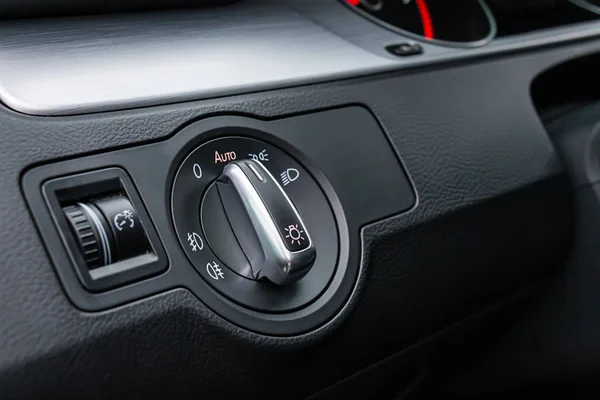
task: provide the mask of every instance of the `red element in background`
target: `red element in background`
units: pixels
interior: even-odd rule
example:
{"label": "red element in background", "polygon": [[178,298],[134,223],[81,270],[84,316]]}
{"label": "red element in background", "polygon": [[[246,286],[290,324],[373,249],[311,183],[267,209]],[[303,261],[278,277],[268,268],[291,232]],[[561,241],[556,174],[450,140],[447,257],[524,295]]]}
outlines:
{"label": "red element in background", "polygon": [[424,33],[424,37],[428,39],[434,39],[434,31],[433,24],[429,10],[427,4],[425,0],[415,0],[421,17],[423,28]]}
{"label": "red element in background", "polygon": [[[415,0],[416,2],[421,19],[424,33],[423,36],[428,39],[434,39],[434,29],[432,19],[429,10],[428,6],[425,0]],[[361,0],[346,0],[347,3],[353,6],[357,6],[360,5]]]}

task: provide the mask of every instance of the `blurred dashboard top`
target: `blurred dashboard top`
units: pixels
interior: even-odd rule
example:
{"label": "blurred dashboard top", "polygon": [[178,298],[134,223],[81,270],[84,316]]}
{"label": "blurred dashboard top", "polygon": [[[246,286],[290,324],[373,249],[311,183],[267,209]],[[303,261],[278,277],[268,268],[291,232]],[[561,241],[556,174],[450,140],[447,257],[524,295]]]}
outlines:
{"label": "blurred dashboard top", "polygon": [[[67,115],[116,110],[218,97],[227,95],[329,81],[470,58],[587,38],[600,35],[599,15],[568,0],[542,2],[534,6],[509,7],[506,2],[473,0],[467,8],[481,23],[465,20],[456,12],[446,13],[448,6],[437,0],[407,0],[401,6],[413,11],[404,18],[391,18],[387,12],[396,9],[382,0],[244,0],[227,5],[193,9],[63,17],[59,18],[4,20],[0,27],[0,100],[14,110],[30,115]],[[0,15],[10,15],[19,9],[22,13],[37,4],[56,13],[70,3],[65,0],[0,0]],[[104,2],[90,1],[84,6],[90,10],[109,10],[117,1]],[[144,2],[145,7],[165,7],[165,1]],[[181,0],[167,3],[171,6],[188,6],[189,2]],[[143,2],[136,0],[123,5],[130,10]],[[210,0],[193,3],[197,5],[215,4]],[[84,9],[76,7],[70,13],[81,14]]]}

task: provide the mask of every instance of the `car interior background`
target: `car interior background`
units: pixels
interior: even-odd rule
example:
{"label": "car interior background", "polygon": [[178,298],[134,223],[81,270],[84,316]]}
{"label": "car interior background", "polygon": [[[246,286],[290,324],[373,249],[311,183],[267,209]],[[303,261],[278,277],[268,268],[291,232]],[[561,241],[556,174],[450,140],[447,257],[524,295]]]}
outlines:
{"label": "car interior background", "polygon": [[600,0],[151,0],[0,0],[0,398],[138,398],[435,399],[596,398],[600,395],[600,263]]}

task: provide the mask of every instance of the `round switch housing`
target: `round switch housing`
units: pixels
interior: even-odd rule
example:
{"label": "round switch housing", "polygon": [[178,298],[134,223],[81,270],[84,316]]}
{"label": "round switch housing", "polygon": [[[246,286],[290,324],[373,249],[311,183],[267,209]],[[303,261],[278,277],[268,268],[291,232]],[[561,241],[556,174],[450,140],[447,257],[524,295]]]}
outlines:
{"label": "round switch housing", "polygon": [[[198,147],[185,158],[176,175],[172,195],[172,209],[175,228],[182,247],[201,277],[224,296],[246,308],[268,313],[292,312],[306,306],[316,300],[326,289],[334,275],[338,260],[339,246],[338,230],[332,209],[322,189],[312,175],[292,156],[269,143],[245,137],[226,137],[212,140]],[[232,173],[232,168],[247,168],[246,173],[251,174],[257,172],[276,181],[277,185],[269,187],[274,191],[280,188],[293,207],[281,210],[283,217],[273,219],[279,221],[287,221],[295,209],[298,217],[277,225],[285,248],[290,252],[301,252],[310,246],[315,249],[313,267],[299,275],[297,280],[292,279],[277,282],[283,287],[268,280],[257,280],[257,265],[246,245],[242,244],[246,235],[251,235],[253,231],[243,232],[250,225],[231,220],[235,214],[230,210],[240,210],[239,206],[223,203],[229,200],[226,178],[217,179]],[[278,206],[266,207],[273,212]]]}

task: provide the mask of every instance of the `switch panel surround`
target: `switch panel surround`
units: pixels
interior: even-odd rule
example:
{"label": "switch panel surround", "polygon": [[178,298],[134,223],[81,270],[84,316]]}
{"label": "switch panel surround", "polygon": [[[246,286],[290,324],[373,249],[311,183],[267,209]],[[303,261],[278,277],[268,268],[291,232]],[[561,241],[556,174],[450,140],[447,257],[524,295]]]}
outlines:
{"label": "switch panel surround", "polygon": [[[228,321],[247,330],[273,336],[297,335],[321,328],[336,317],[356,292],[356,284],[362,265],[361,229],[366,225],[407,211],[417,204],[417,196],[396,151],[373,115],[363,106],[348,106],[339,108],[270,120],[238,116],[224,116],[212,117],[191,123],[166,140],[36,166],[24,173],[22,183],[26,199],[65,292],[75,306],[89,312],[104,310],[171,290],[185,288],[199,299],[199,307],[205,306]],[[313,267],[307,278],[315,271],[334,270],[332,275],[322,276],[326,283],[322,290],[307,300],[288,307],[275,296],[273,304],[279,304],[279,310],[267,312],[262,307],[248,307],[223,294],[194,268],[180,242],[172,214],[173,184],[182,163],[199,147],[214,140],[228,137],[242,137],[268,145],[285,153],[301,167],[282,165],[272,174],[288,192],[299,188],[302,177],[311,176],[327,201],[330,217],[334,220],[339,246],[337,250],[317,249],[318,255],[331,250],[333,264],[319,269]],[[113,168],[119,169],[136,190],[127,192],[142,219],[154,228],[165,252],[163,258],[169,266],[164,272],[104,291],[91,292],[82,285],[47,205],[42,189],[44,184],[58,178]],[[209,174],[204,161],[225,165],[233,160],[232,149],[224,148],[215,149],[199,162],[195,161],[186,173],[199,175]],[[243,155],[266,163],[263,146]],[[204,232],[200,226],[200,204],[195,204],[195,218],[200,234]],[[224,270],[238,279],[249,280],[242,271]],[[312,240],[316,240],[317,232],[308,225]],[[208,259],[203,266],[206,273]]]}
{"label": "switch panel surround", "polygon": [[[57,229],[72,262],[72,266],[84,287],[91,292],[105,291],[156,275],[166,270],[168,266],[165,253],[162,246],[131,180],[123,170],[116,168],[102,170],[56,178],[44,183],[42,189],[44,197]],[[104,253],[100,262],[90,258],[96,247],[94,241],[98,247],[96,251]],[[82,232],[76,226],[84,224],[89,221],[89,232]],[[92,248],[86,252],[86,245]]]}

